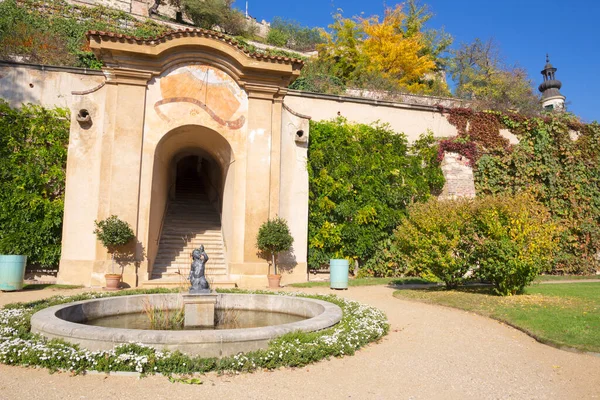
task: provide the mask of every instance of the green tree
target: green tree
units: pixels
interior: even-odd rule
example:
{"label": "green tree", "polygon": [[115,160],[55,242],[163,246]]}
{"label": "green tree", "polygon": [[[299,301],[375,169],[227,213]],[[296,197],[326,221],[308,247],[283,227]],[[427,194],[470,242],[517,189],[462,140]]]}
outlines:
{"label": "green tree", "polygon": [[278,217],[273,219],[269,219],[261,225],[258,232],[256,245],[259,250],[271,257],[271,262],[274,270],[274,274],[277,275],[276,258],[278,253],[290,250],[293,240],[286,220]]}
{"label": "green tree", "polygon": [[292,20],[286,20],[280,17],[275,17],[271,23],[269,32],[267,38],[267,43],[278,46],[284,46],[297,51],[311,51],[316,50],[316,46],[324,42],[324,40],[319,29],[302,26],[296,21]]}
{"label": "green tree", "polygon": [[179,0],[180,2],[182,11],[192,20],[195,25],[204,29],[215,29],[217,26],[230,35],[237,36],[251,37],[254,31],[241,12],[233,7],[234,0]]}
{"label": "green tree", "polygon": [[365,37],[362,25],[356,20],[348,18],[344,18],[340,11],[333,16],[334,22],[329,25],[329,32],[322,30],[322,34],[325,42],[317,47],[319,51],[319,59],[331,66],[331,74],[339,78],[344,82],[347,82],[357,78],[365,61],[364,55],[361,50],[362,43]]}
{"label": "green tree", "polygon": [[452,58],[449,65],[449,71],[456,84],[455,94],[459,97],[472,100],[477,108],[484,109],[491,109],[501,111],[515,111],[526,114],[540,114],[539,97],[535,94],[532,82],[528,79],[527,74],[522,68],[505,66],[502,60],[498,45],[491,39],[486,42],[476,38],[472,44],[463,44],[456,50],[452,52]]}

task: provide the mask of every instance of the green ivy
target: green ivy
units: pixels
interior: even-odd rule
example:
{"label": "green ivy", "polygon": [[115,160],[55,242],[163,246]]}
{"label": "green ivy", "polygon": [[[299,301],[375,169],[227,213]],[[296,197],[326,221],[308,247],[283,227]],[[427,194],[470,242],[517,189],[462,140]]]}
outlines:
{"label": "green ivy", "polygon": [[60,257],[66,161],[69,131],[69,111],[64,109],[47,110],[39,106],[26,105],[19,109],[13,109],[4,101],[0,99],[0,253],[28,255],[28,263],[52,268],[57,267]]}
{"label": "green ivy", "polygon": [[[573,274],[592,273],[600,268],[600,261],[597,256],[600,249],[600,126],[597,122],[587,125],[581,124],[570,115],[555,115],[550,117],[527,119],[516,116],[498,114],[498,119],[519,138],[520,142],[509,151],[501,152],[490,152],[479,159],[475,169],[475,178],[476,188],[479,194],[516,193],[526,190],[549,209],[555,221],[564,228],[560,241],[559,249],[553,263],[553,272]],[[576,137],[570,137],[577,131]]]}
{"label": "green ivy", "polygon": [[414,202],[426,200],[432,192],[442,189],[444,181],[437,157],[432,133],[425,134],[411,149],[404,134],[397,134],[384,125],[353,124],[342,118],[326,122],[311,122],[311,138],[309,146],[308,168],[310,189],[309,198],[309,267],[316,269],[328,263],[330,258],[352,258],[362,263],[371,257],[380,243],[388,238],[403,216],[408,205]]}

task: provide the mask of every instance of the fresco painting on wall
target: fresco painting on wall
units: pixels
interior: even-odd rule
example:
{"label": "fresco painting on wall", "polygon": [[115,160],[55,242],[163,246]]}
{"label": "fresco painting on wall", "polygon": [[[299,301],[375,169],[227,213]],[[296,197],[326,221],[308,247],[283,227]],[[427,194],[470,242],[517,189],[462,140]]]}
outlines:
{"label": "fresco painting on wall", "polygon": [[[164,106],[174,103],[187,103],[195,105],[206,112],[216,123],[233,130],[241,129],[246,120],[244,114],[234,119],[236,113],[246,111],[241,109],[247,106],[245,93],[229,75],[221,71],[205,65],[187,65],[170,70],[160,80],[160,87],[162,99],[155,103],[154,108],[157,113],[164,121],[169,122],[174,116],[169,117],[161,110]],[[193,116],[199,110],[191,110],[190,112]]]}

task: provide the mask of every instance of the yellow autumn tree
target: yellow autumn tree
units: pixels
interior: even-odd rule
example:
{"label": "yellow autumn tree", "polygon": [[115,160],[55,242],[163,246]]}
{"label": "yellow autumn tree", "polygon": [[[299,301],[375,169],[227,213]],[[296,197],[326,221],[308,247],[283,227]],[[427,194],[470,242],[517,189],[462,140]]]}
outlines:
{"label": "yellow autumn tree", "polygon": [[361,23],[352,18],[344,18],[341,11],[333,15],[334,22],[329,25],[330,32],[321,29],[321,35],[325,42],[317,46],[320,61],[330,64],[332,74],[345,82],[356,78],[356,75],[360,72],[361,66],[364,62],[364,58],[362,52],[362,46],[364,38]]}
{"label": "yellow autumn tree", "polygon": [[402,29],[406,16],[399,4],[395,9],[387,8],[384,17],[380,22],[378,15],[362,20],[362,27],[366,36],[361,49],[364,55],[369,62],[366,68],[369,72],[378,73],[393,82],[400,88],[412,93],[427,93],[431,90],[426,78],[435,79],[434,74],[436,67],[434,59],[426,50],[426,42],[421,32],[414,32],[409,35]]}

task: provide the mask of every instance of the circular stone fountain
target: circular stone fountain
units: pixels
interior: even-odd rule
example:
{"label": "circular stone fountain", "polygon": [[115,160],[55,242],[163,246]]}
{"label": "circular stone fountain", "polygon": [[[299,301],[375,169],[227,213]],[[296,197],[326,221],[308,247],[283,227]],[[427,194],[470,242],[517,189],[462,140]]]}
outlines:
{"label": "circular stone fountain", "polygon": [[180,294],[153,294],[111,297],[82,301],[50,307],[42,310],[33,315],[31,319],[31,331],[41,334],[49,338],[57,338],[76,344],[93,351],[108,350],[119,344],[135,342],[151,346],[159,350],[178,350],[187,354],[208,357],[221,357],[254,350],[267,347],[269,341],[290,332],[301,331],[307,332],[320,330],[333,326],[342,319],[342,310],[335,304],[319,300],[300,297],[256,294],[217,294],[216,310],[241,310],[288,314],[303,318],[299,321],[285,324],[252,328],[209,330],[151,330],[112,328],[100,326],[87,325],[86,322],[117,315],[141,313],[149,306],[170,309],[181,307],[182,301]]}

